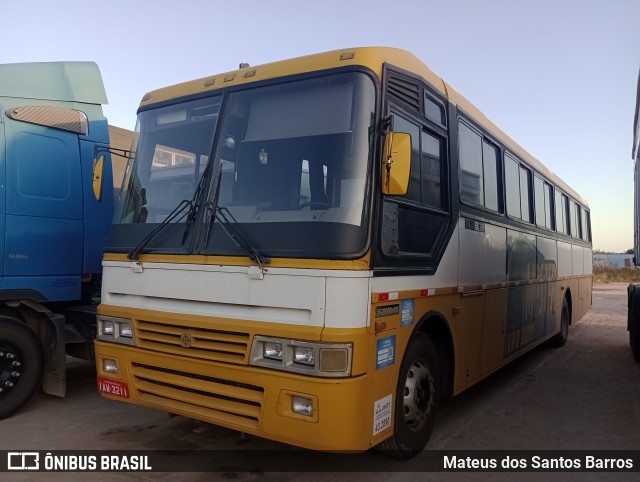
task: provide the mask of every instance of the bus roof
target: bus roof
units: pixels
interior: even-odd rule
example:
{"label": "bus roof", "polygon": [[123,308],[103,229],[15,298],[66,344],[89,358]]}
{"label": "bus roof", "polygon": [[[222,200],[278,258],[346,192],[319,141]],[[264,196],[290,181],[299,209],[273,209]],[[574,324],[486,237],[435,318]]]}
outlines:
{"label": "bus roof", "polygon": [[0,97],[9,97],[97,104],[107,104],[107,99],[99,67],[93,62],[35,62],[30,63],[0,64]]}
{"label": "bus roof", "polygon": [[216,90],[234,85],[244,84],[264,80],[344,66],[365,66],[381,78],[384,64],[388,64],[420,76],[436,90],[477,122],[512,152],[526,162],[534,169],[583,205],[588,206],[587,200],[570,187],[542,163],[524,149],[471,103],[431,70],[418,58],[405,50],[383,47],[358,47],[321,53],[245,68],[170,86],[147,93],[142,99],[141,107],[185,96]]}

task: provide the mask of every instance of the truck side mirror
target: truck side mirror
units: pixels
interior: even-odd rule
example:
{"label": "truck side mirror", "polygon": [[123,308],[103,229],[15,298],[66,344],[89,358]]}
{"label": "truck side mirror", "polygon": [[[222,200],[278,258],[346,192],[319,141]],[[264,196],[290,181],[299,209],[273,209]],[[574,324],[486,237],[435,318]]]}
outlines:
{"label": "truck side mirror", "polygon": [[407,193],[411,163],[411,135],[407,133],[389,132],[386,136],[384,146],[384,153],[382,171],[382,193],[390,195],[403,195]]}

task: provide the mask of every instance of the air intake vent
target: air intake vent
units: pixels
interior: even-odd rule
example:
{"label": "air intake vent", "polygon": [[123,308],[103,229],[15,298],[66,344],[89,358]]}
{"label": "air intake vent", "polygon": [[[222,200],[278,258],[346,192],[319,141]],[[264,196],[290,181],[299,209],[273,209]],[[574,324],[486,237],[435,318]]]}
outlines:
{"label": "air intake vent", "polygon": [[419,85],[403,79],[391,77],[388,80],[387,86],[389,94],[393,95],[405,103],[406,103],[418,111],[421,111],[421,97]]}
{"label": "air intake vent", "polygon": [[11,119],[73,132],[84,135],[88,135],[88,123],[87,116],[82,112],[78,110],[48,106],[22,106],[12,108],[6,111],[6,115]]}

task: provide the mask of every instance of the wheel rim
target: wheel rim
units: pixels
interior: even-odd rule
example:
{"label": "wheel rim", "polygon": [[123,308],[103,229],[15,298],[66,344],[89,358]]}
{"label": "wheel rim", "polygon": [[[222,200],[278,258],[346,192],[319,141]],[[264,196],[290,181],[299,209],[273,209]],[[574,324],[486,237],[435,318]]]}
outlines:
{"label": "wheel rim", "polygon": [[11,392],[18,383],[22,374],[24,367],[24,360],[21,351],[17,349],[17,347],[7,343],[0,343],[0,397]]}
{"label": "wheel rim", "polygon": [[408,428],[413,431],[418,431],[423,427],[426,422],[434,404],[434,380],[425,361],[421,359],[413,362],[408,371],[405,382],[403,394],[403,399],[404,419]]}

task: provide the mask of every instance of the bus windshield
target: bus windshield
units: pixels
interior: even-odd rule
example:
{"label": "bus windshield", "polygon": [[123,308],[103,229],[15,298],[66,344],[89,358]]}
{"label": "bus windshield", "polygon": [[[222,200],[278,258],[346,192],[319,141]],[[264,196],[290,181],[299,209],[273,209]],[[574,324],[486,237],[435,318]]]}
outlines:
{"label": "bus windshield", "polygon": [[[271,257],[348,258],[363,254],[367,240],[367,193],[371,137],[374,125],[375,91],[373,81],[366,74],[351,72],[267,85],[229,92],[222,111],[223,96],[219,95],[177,103],[141,112],[138,119],[139,142],[128,173],[109,244],[112,250],[129,250],[169,216],[179,204],[196,198],[203,173],[220,172],[216,199],[245,241],[264,254]],[[206,223],[206,209],[201,209],[198,229],[185,230],[186,213],[171,218],[165,229],[146,244],[144,252],[175,254],[242,255],[241,249],[224,232],[218,220]],[[209,175],[203,182],[208,186],[216,176]],[[209,188],[207,200],[211,201],[214,189]],[[211,158],[214,163],[211,169],[205,169]]]}

